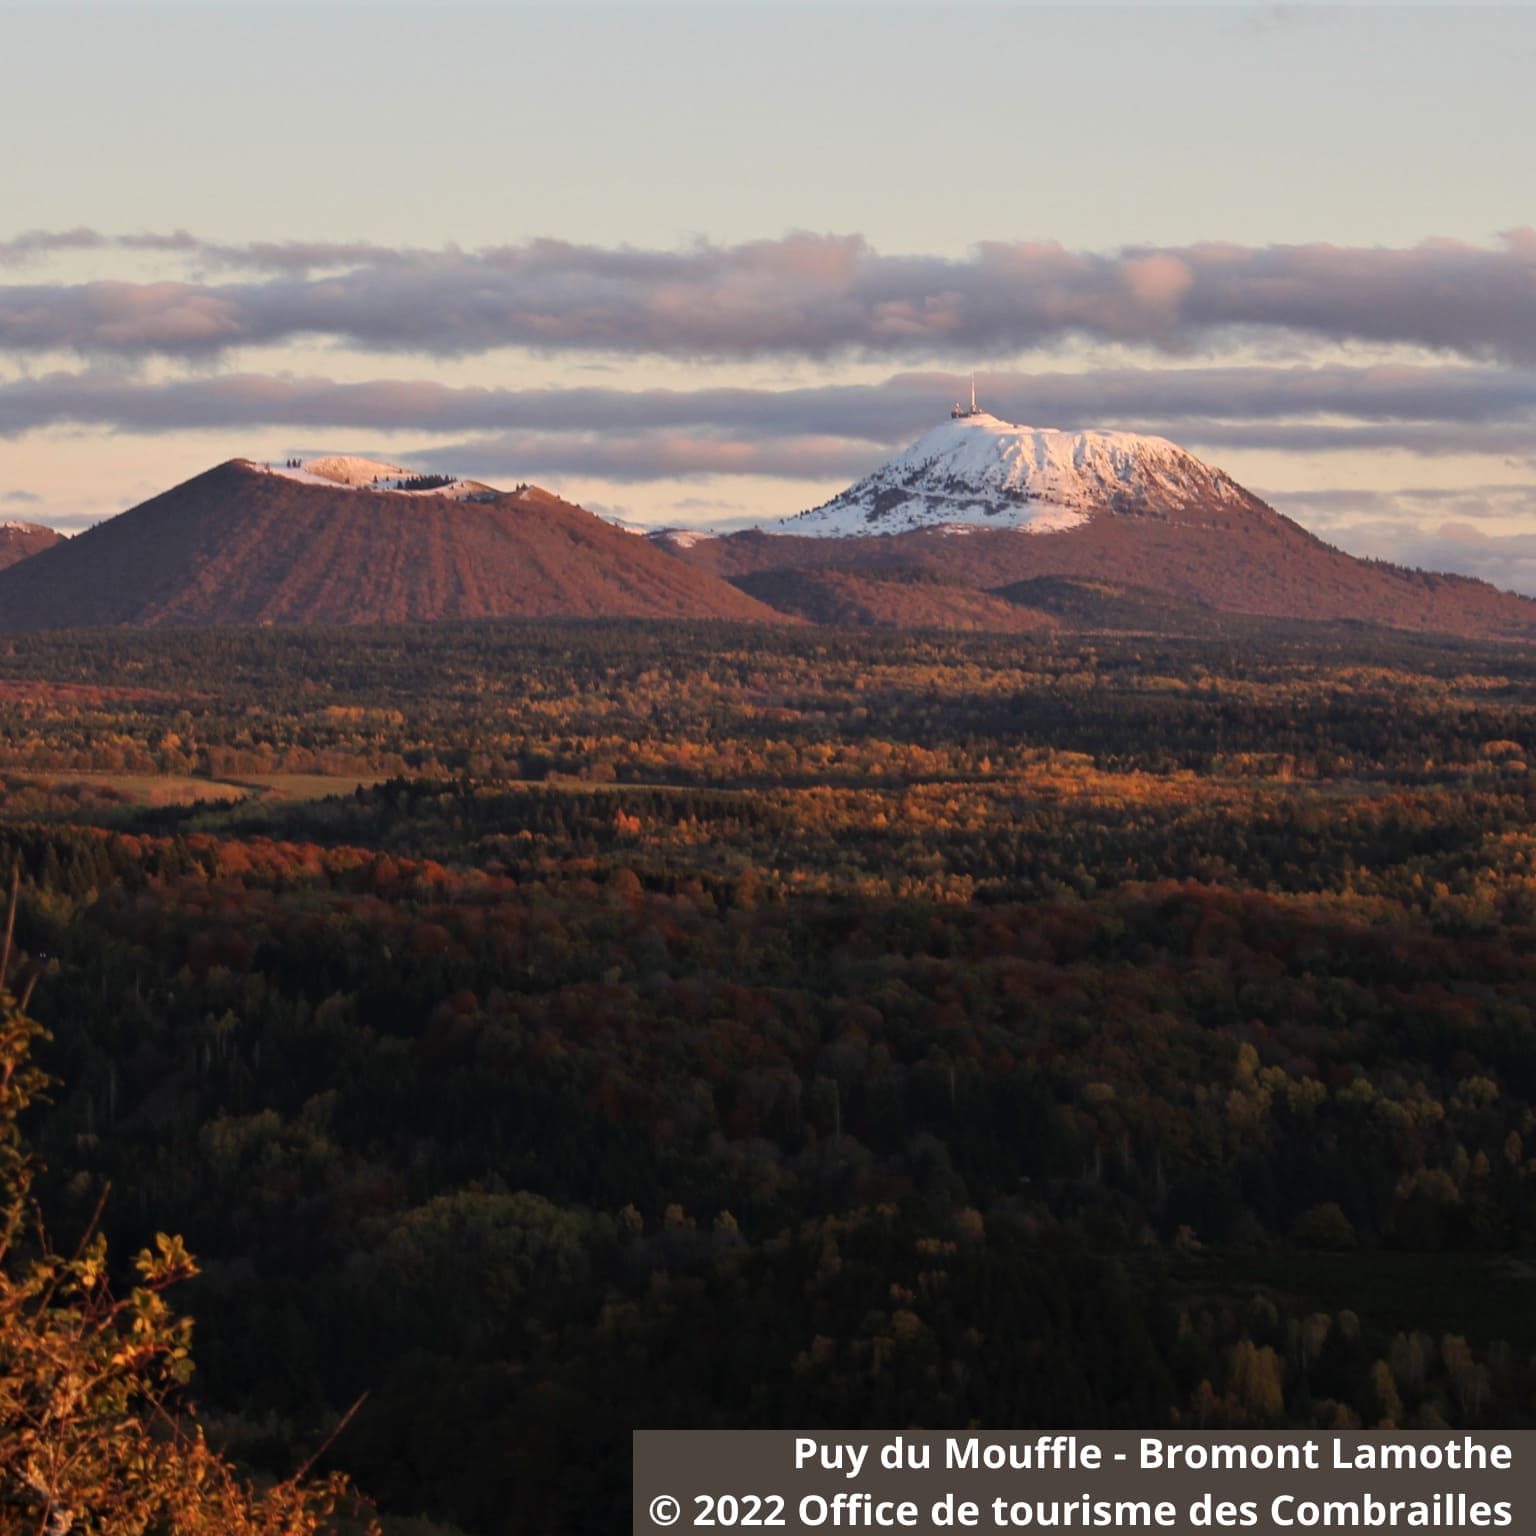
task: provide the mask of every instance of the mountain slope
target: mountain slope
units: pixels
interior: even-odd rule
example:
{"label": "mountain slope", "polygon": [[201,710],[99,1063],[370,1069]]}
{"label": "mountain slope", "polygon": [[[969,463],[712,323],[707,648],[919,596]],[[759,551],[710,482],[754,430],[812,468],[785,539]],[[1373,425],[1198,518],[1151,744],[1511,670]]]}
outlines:
{"label": "mountain slope", "polygon": [[44,526],[16,520],[0,520],[0,570],[5,569],[63,541],[63,536],[53,529]]}
{"label": "mountain slope", "polygon": [[1043,577],[1073,578],[1138,589],[1222,611],[1310,621],[1349,620],[1472,637],[1536,639],[1536,603],[1473,578],[1429,573],[1352,557],[1317,538],[1211,467],[1162,439],[1115,433],[1063,433],[1016,427],[981,414],[945,423],[821,508],[742,533],[692,541],[654,540],[675,558],[744,585],[755,573],[801,571],[876,573],[920,571],[988,593]]}
{"label": "mountain slope", "polygon": [[783,613],[832,626],[885,629],[935,629],[1015,633],[1057,627],[1057,618],[1005,596],[986,593],[923,570],[866,571],[801,569],[763,571],[739,577],[735,585]]}
{"label": "mountain slope", "polygon": [[226,623],[346,623],[540,616],[779,620],[779,614],[709,573],[688,567],[649,542],[615,529],[590,513],[539,490],[464,499],[310,483],[239,460],[228,462],[35,557],[26,567],[0,573],[0,630],[137,625],[197,626]]}

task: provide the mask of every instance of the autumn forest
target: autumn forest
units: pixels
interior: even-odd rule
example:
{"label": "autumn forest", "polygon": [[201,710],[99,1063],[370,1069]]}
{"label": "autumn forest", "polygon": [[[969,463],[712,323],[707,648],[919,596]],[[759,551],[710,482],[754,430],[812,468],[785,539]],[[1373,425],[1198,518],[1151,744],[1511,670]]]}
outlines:
{"label": "autumn forest", "polygon": [[629,1501],[629,1432],[636,1427],[1514,1427],[1536,1421],[1536,652],[1376,629],[1231,619],[1185,638],[1126,632],[965,635],[621,622],[39,635],[0,643],[0,867],[21,869],[15,935],[49,1088],[21,1123],[39,1165],[33,1192],[61,1250],[97,1222],[115,1256],[176,1233],[200,1270],[175,1289],[196,1367],[177,1392],[217,1448],[260,1480],[319,1463],[350,1476],[392,1536],[513,1536],[620,1529]]}

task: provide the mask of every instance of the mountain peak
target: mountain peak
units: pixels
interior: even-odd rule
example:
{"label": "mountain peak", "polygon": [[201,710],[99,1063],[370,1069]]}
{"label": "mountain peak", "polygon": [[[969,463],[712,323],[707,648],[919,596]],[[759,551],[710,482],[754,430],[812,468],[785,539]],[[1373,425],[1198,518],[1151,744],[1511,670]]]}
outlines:
{"label": "mountain peak", "polygon": [[690,567],[646,540],[632,538],[585,510],[528,484],[509,494],[476,494],[460,481],[444,487],[373,484],[383,465],[348,457],[342,462],[304,461],[281,470],[248,461],[229,461],[0,573],[0,631],[133,625],[194,627],[214,624],[377,623],[540,617],[783,621],[783,616],[725,581]]}
{"label": "mountain peak", "polygon": [[304,484],[391,494],[446,497],[457,500],[478,500],[501,495],[495,487],[447,474],[427,473],[361,455],[332,454],[288,460],[281,464],[264,464],[249,460],[236,461],[244,467]]}
{"label": "mountain peak", "polygon": [[821,507],[767,526],[766,532],[830,537],[896,534],[921,529],[1011,528],[1031,533],[1055,533],[1077,527],[1101,512],[1168,514],[1202,503],[1239,503],[1247,498],[1228,477],[1164,438],[1116,431],[1039,428],[1007,422],[984,411],[967,411],[940,423],[887,463]]}
{"label": "mountain peak", "polygon": [[63,535],[49,527],[17,519],[0,519],[0,570],[19,563],[63,540]]}

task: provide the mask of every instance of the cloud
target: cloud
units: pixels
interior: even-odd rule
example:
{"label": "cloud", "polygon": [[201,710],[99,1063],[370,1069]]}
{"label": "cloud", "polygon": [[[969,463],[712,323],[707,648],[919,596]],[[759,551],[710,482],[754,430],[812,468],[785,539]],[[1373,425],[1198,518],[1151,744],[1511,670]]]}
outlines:
{"label": "cloud", "polygon": [[32,230],[0,242],[0,265],[19,265],[61,251],[88,249],[101,249],[112,243],[109,237],[85,227],[63,231]]}
{"label": "cloud", "polygon": [[669,510],[675,511],[690,515],[702,511],[748,514],[748,509],[742,503],[722,500],[714,497],[689,496],[675,500],[669,504]]}
{"label": "cloud", "polygon": [[1352,554],[1385,559],[1426,570],[1450,572],[1479,577],[1502,589],[1536,595],[1536,532],[1491,535],[1470,524],[1450,520],[1428,529],[1406,520],[1383,519],[1340,528],[1336,541]]}
{"label": "cloud", "polygon": [[1404,451],[1427,457],[1494,456],[1511,463],[1536,463],[1536,439],[1530,426],[1521,424],[1411,423],[1358,424],[1235,422],[1204,422],[1192,420],[1179,423],[1150,423],[1143,429],[1164,436],[1177,436],[1185,446],[1210,452],[1228,449],[1299,453]]}
{"label": "cloud", "polygon": [[204,266],[248,273],[238,280],[0,284],[0,345],[24,352],[73,349],[87,354],[209,356],[226,349],[322,336],[359,349],[465,356],[503,347],[693,358],[879,357],[996,358],[1082,336],[1178,354],[1251,333],[1417,345],[1480,360],[1536,363],[1536,233],[1507,231],[1493,247],[1440,240],[1398,249],[1322,245],[1131,247],[1112,253],[1077,252],[1053,243],[986,242],[962,258],[880,254],[859,237],[802,234],[730,246],[702,243],[672,251],[596,247],[546,239],[470,252],[296,242],[219,246],[185,234],[113,237],[79,230],[21,236],[4,248],[17,261],[50,249],[109,247],[160,250]]}
{"label": "cloud", "polygon": [[1255,486],[1255,492],[1276,508],[1352,554],[1383,559],[1427,570],[1455,572],[1484,578],[1498,586],[1536,595],[1536,485],[1487,484],[1458,487],[1320,488],[1302,491],[1269,491]]}
{"label": "cloud", "polygon": [[[547,391],[452,386],[430,380],[384,379],[356,383],[250,373],[151,381],[108,369],[25,377],[0,384],[0,438],[71,423],[137,433],[267,427],[454,434],[536,433],[576,440],[590,434],[686,433],[699,442],[750,444],[813,438],[889,447],[906,441],[933,424],[966,384],[956,373],[906,372],[877,383],[788,389],[618,390],[599,386]],[[1193,445],[1316,453],[1331,450],[1401,448],[1428,456],[1466,452],[1528,458],[1536,441],[1536,374],[1483,366],[1447,365],[1410,367],[1266,367],[1123,369],[1078,373],[984,372],[977,377],[983,403],[1006,419],[1061,426],[1112,426],[1155,432]]]}
{"label": "cloud", "polygon": [[1268,37],[1277,34],[1333,25],[1343,18],[1344,5],[1320,3],[1316,0],[1306,0],[1306,3],[1286,3],[1265,5],[1247,8],[1233,24],[1233,30]]}
{"label": "cloud", "polygon": [[105,250],[110,249],[191,255],[212,250],[184,229],[161,234],[110,235],[82,226],[64,231],[32,230],[0,242],[0,266],[25,264],[60,252]]}
{"label": "cloud", "polygon": [[1271,491],[1253,486],[1254,493],[1317,532],[1365,527],[1378,523],[1421,530],[1448,522],[1464,525],[1524,523],[1536,529],[1536,487],[1499,483],[1458,487],[1320,488],[1297,491]]}
{"label": "cloud", "polygon": [[856,479],[878,465],[881,452],[845,439],[810,435],[757,442],[680,432],[653,432],[640,436],[515,432],[459,442],[403,455],[414,465],[474,477],[495,478],[582,475],[622,483],[723,475],[739,475],[802,480]]}
{"label": "cloud", "polygon": [[43,498],[31,492],[23,489],[13,489],[0,495],[0,502],[27,505],[40,503]]}

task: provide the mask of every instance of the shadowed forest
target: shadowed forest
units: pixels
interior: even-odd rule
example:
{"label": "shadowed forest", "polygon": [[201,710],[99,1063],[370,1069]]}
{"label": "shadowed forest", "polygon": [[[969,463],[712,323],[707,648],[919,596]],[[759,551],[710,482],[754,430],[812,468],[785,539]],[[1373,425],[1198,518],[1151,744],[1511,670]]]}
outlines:
{"label": "shadowed forest", "polygon": [[617,1530],[629,1517],[629,1431],[638,1427],[1536,1426],[1536,651],[1381,632],[1236,620],[1205,636],[863,634],[726,625],[581,623],[15,637],[0,643],[0,866],[23,871],[18,929],[54,1089],[24,1127],[45,1166],[36,1193],[62,1246],[98,1208],[114,1255],[178,1233],[202,1267],[176,1294],[195,1322],[190,1396],[213,1442],[259,1473],[290,1474],[366,1392],[324,1464],[351,1473],[396,1536],[505,1536]]}

